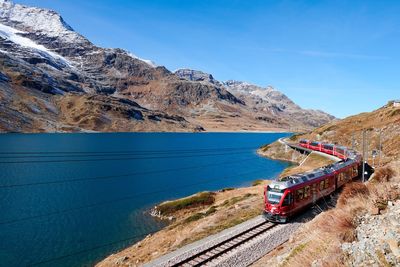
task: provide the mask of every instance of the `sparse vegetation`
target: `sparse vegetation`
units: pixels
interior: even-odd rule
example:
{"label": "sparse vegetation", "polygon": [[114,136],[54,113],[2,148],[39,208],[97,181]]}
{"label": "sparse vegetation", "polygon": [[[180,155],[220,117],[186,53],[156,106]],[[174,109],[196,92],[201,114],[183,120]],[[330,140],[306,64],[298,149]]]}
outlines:
{"label": "sparse vegetation", "polygon": [[225,200],[222,204],[222,206],[231,206],[247,198],[254,196],[256,196],[256,194],[247,193],[247,194],[241,196],[237,196],[230,199]]}
{"label": "sparse vegetation", "polygon": [[291,166],[285,169],[280,175],[280,177],[284,177],[290,175],[307,171],[308,170],[313,169],[327,165],[334,162],[333,160],[329,159],[317,154],[311,153],[305,160],[301,166]]}
{"label": "sparse vegetation", "polygon": [[195,208],[201,206],[205,206],[213,204],[215,201],[215,193],[213,192],[202,192],[191,196],[177,200],[164,202],[157,206],[157,210],[161,212],[161,215],[168,215],[179,210],[186,209]]}
{"label": "sparse vegetation", "polygon": [[216,212],[217,210],[216,206],[212,206],[205,212],[200,213],[196,213],[190,216],[183,221],[183,223],[187,223],[191,222],[196,221],[203,218]]}
{"label": "sparse vegetation", "polygon": [[365,198],[368,194],[369,196],[369,191],[366,185],[360,182],[355,182],[351,183],[345,184],[343,190],[338,199],[337,203],[338,207],[343,207],[350,201],[355,197]]}
{"label": "sparse vegetation", "polygon": [[395,174],[394,170],[390,167],[386,166],[387,167],[378,168],[374,173],[372,182],[389,182],[391,178],[393,178]]}
{"label": "sparse vegetation", "polygon": [[262,179],[258,179],[252,182],[252,186],[257,186],[263,184],[265,180]]}
{"label": "sparse vegetation", "polygon": [[224,188],[219,191],[223,192],[235,190],[235,188],[229,187],[228,188]]}

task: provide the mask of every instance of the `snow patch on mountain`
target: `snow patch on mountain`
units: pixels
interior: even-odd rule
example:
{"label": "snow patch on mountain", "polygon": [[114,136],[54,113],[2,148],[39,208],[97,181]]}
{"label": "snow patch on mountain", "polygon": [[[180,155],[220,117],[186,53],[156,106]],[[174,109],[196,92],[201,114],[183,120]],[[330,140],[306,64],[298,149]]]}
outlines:
{"label": "snow patch on mountain", "polygon": [[40,8],[24,6],[25,5],[15,4],[11,1],[7,0],[0,0],[0,20],[7,22],[8,26],[10,23],[16,26],[16,28],[39,34],[44,34],[50,37],[63,39],[63,41],[70,43],[79,43],[88,42],[87,39],[75,32],[63,19],[59,14],[54,11]]}
{"label": "snow patch on mountain", "polygon": [[40,54],[43,56],[61,60],[64,63],[68,65],[72,65],[65,58],[53,52],[48,50],[47,48],[42,45],[36,43],[30,39],[22,36],[18,34],[23,34],[24,32],[13,28],[2,24],[0,22],[0,38],[2,38],[10,41],[20,46],[28,48],[35,50]]}
{"label": "snow patch on mountain", "polygon": [[144,59],[141,58],[132,53],[128,52],[128,55],[135,59],[137,59],[146,63],[147,64],[151,67],[156,68],[158,65],[154,62],[150,60]]}

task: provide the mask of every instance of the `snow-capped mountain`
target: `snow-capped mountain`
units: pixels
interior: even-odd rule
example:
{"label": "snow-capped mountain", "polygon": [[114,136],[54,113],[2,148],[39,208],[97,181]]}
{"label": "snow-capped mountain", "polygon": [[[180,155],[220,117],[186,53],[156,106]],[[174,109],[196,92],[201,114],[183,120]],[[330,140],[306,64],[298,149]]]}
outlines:
{"label": "snow-capped mountain", "polygon": [[[288,128],[288,122],[265,114],[260,115],[261,108],[233,89],[247,90],[253,95],[264,101],[273,101],[275,91],[263,90],[252,90],[246,87],[220,83],[208,74],[187,69],[172,73],[163,66],[158,66],[151,61],[142,59],[130,52],[120,49],[108,49],[96,46],[83,36],[72,29],[57,12],[45,9],[16,4],[8,0],[0,0],[0,131],[79,131],[84,130],[107,131],[189,131],[200,130],[204,128],[212,130],[262,130],[274,128]],[[306,128],[316,124],[300,123]]]}

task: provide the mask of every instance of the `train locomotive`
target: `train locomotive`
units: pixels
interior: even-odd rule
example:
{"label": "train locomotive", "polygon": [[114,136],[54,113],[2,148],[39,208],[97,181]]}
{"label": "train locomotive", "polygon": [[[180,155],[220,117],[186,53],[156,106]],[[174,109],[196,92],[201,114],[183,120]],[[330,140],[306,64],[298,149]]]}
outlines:
{"label": "train locomotive", "polygon": [[348,182],[359,176],[362,159],[355,151],[342,146],[306,140],[301,140],[299,146],[312,150],[329,154],[340,158],[341,160],[332,164],[300,174],[292,175],[272,181],[264,190],[264,199],[265,205],[264,216],[268,221],[285,223],[292,217],[316,202],[320,199],[329,195]]}

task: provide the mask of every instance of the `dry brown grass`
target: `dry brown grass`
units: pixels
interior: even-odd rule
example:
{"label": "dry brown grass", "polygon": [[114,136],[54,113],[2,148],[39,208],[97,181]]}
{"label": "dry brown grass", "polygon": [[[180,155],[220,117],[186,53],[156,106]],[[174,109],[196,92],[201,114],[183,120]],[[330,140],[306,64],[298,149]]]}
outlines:
{"label": "dry brown grass", "polygon": [[[382,132],[381,139],[383,150],[382,156],[380,160],[381,164],[386,164],[400,156],[400,107],[395,107],[391,104],[389,104],[372,112],[367,112],[352,116],[346,118],[338,121],[334,121],[318,128],[304,135],[296,136],[295,141],[304,138],[315,140],[319,137],[321,141],[326,141],[340,144],[348,147],[352,147],[352,136],[354,136],[355,142],[355,149],[361,152],[362,130],[368,130],[368,151],[372,151],[374,149],[378,149],[379,145],[379,132]],[[369,154],[369,162],[372,162],[371,152]]]}
{"label": "dry brown grass", "polygon": [[311,169],[315,169],[329,164],[333,163],[334,161],[328,158],[327,158],[315,153],[311,153],[300,166],[292,166],[285,169],[280,175],[280,177],[283,177],[299,173],[305,172]]}
{"label": "dry brown grass", "polygon": [[350,201],[354,201],[352,200],[356,197],[364,198],[369,195],[369,191],[368,187],[364,184],[360,182],[354,182],[345,185],[342,192],[339,197],[337,203],[338,208],[343,207]]}
{"label": "dry brown grass", "polygon": [[395,172],[394,171],[391,167],[387,166],[380,168],[378,168],[374,174],[373,179],[374,182],[388,182],[395,176]]}

